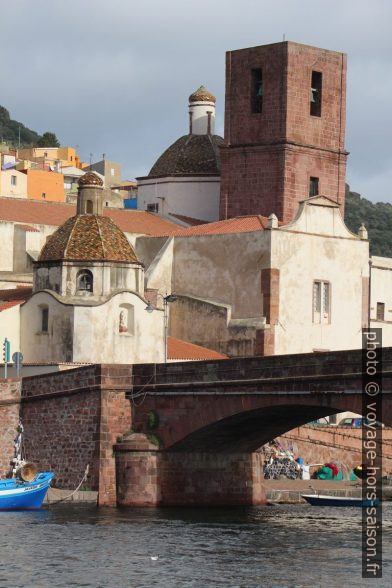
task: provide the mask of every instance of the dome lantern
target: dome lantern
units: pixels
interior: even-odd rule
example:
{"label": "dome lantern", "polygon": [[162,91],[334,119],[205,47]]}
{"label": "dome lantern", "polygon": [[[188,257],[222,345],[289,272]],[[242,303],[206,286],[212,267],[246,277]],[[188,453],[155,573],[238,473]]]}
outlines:
{"label": "dome lantern", "polygon": [[189,133],[199,135],[214,135],[215,131],[215,106],[216,100],[215,96],[208,91],[204,86],[201,86],[189,96]]}
{"label": "dome lantern", "polygon": [[92,171],[89,171],[79,179],[78,186],[77,209],[77,214],[90,214],[101,215],[103,208],[103,181],[100,176]]}

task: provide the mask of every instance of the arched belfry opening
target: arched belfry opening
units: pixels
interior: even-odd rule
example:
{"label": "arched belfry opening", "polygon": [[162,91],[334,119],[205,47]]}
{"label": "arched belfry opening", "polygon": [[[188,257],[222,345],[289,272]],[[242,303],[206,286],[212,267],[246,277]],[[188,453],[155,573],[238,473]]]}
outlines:
{"label": "arched belfry opening", "polygon": [[91,271],[86,269],[83,269],[78,272],[76,280],[77,284],[76,285],[76,293],[93,293],[93,275]]}

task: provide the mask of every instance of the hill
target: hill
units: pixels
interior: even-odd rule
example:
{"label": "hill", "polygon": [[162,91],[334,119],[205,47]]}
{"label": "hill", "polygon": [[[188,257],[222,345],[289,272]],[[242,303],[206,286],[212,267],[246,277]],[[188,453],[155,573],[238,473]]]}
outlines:
{"label": "hill", "polygon": [[372,255],[392,257],[392,205],[384,202],[373,203],[362,197],[358,193],[346,191],[345,222],[350,230],[356,234],[362,222],[367,227],[370,244],[370,251]]}
{"label": "hill", "polygon": [[20,130],[20,145],[26,147],[36,145],[41,136],[34,131],[29,129],[19,122],[10,118],[9,111],[4,107],[0,105],[0,141],[4,142],[13,146],[18,146],[19,140],[19,128]]}

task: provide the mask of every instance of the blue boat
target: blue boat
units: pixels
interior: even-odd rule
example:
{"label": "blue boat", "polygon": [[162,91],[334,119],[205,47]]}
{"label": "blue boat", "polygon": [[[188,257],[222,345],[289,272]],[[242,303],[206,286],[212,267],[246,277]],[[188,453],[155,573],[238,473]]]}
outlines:
{"label": "blue boat", "polygon": [[302,495],[302,499],[303,498],[310,504],[314,506],[321,506],[344,507],[376,507],[380,505],[380,499],[373,500],[369,500],[360,498],[352,497],[342,497],[327,495],[311,494],[309,495]]}
{"label": "blue boat", "polygon": [[0,480],[0,510],[16,510],[37,509],[41,508],[44,499],[52,481],[54,474],[50,472],[42,472],[37,474],[32,481],[28,482],[22,480],[18,478],[12,478]]}
{"label": "blue boat", "polygon": [[44,472],[38,473],[36,466],[32,463],[26,462],[23,450],[23,437],[24,429],[22,423],[20,422],[17,429],[17,436],[14,441],[14,457],[11,461],[12,469],[10,473],[11,477],[4,479],[0,479],[0,510],[15,510],[40,509],[54,476],[53,472]]}

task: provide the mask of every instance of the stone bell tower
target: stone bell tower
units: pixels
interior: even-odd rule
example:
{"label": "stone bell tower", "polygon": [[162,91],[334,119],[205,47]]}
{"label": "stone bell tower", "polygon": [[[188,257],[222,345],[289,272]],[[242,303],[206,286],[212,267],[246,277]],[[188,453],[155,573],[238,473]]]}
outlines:
{"label": "stone bell tower", "polygon": [[227,52],[226,59],[225,144],[221,149],[220,219],[241,215],[258,214],[268,216],[274,212],[280,221],[287,223],[295,216],[300,200],[319,194],[329,197],[344,208],[346,158],[347,154],[344,147],[345,129],[346,73],[346,58],[345,54],[290,42],[283,42],[274,44]]}

